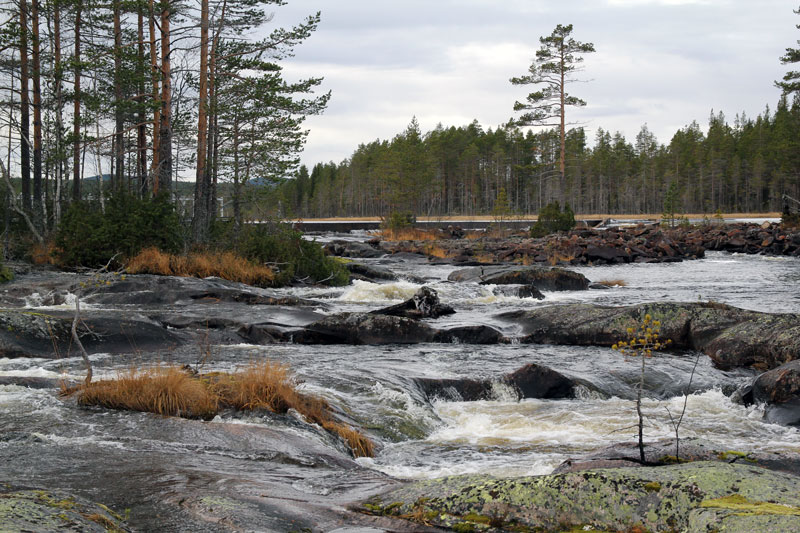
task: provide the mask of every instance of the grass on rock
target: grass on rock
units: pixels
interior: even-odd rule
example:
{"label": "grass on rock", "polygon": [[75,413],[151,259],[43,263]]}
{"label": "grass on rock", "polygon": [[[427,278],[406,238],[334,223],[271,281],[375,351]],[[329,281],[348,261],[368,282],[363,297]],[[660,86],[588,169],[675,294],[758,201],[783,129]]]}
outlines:
{"label": "grass on rock", "polygon": [[171,275],[185,277],[197,277],[201,278],[214,276],[233,281],[241,282],[249,285],[262,286],[270,285],[276,276],[271,268],[256,263],[231,252],[214,252],[192,253],[185,255],[176,255],[165,253],[155,248],[147,248],[128,261],[126,267],[126,271],[131,274],[144,274]]}
{"label": "grass on rock", "polygon": [[330,406],[324,399],[299,392],[288,366],[270,361],[252,363],[243,369],[232,373],[214,373],[197,375],[184,368],[174,367],[158,367],[142,370],[134,368],[122,373],[115,379],[98,381],[63,391],[65,395],[76,394],[79,405],[148,412],[166,416],[176,416],[209,420],[225,408],[240,410],[264,410],[284,415],[291,408],[299,413],[310,423],[316,424],[345,441],[356,457],[374,456],[374,444],[361,432],[335,419]]}

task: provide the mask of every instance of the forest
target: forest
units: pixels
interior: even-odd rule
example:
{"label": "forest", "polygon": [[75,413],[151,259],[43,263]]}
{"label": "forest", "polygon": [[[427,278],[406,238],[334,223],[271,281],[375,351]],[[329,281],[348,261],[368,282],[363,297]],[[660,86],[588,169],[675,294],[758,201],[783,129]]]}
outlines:
{"label": "forest", "polygon": [[584,128],[573,128],[566,133],[565,189],[560,188],[558,165],[559,140],[557,128],[535,132],[510,125],[484,130],[477,121],[458,127],[441,126],[423,135],[415,119],[392,140],[379,140],[359,146],[347,161],[314,165],[310,173],[302,167],[297,178],[286,182],[281,189],[290,213],[301,217],[382,216],[396,204],[417,215],[491,215],[499,195],[505,196],[512,211],[522,214],[535,213],[554,200],[570,206],[578,214],[660,213],[671,185],[677,192],[679,213],[770,212],[781,211],[783,194],[800,198],[800,98],[782,97],[773,111],[768,107],[754,119],[740,113],[731,123],[722,112],[711,112],[705,129],[695,121],[675,133],[667,145],[660,143],[644,124],[632,143],[621,134],[599,128],[591,140]]}

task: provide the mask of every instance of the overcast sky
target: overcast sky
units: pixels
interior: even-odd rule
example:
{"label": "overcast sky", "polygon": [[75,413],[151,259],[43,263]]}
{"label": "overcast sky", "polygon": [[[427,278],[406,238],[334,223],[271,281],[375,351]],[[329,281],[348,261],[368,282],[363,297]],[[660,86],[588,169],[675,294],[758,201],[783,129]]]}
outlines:
{"label": "overcast sky", "polygon": [[778,60],[788,46],[797,46],[798,0],[362,0],[289,0],[288,5],[276,9],[272,25],[287,27],[320,10],[323,20],[315,33],[283,64],[288,78],[323,76],[325,90],[332,90],[331,102],[323,116],[310,118],[306,123],[311,132],[302,160],[310,166],[318,162],[342,162],[361,143],[394,137],[416,116],[424,133],[438,125],[463,126],[476,119],[485,127],[497,127],[513,116],[513,101],[524,98],[531,88],[511,85],[508,78],[525,74],[539,44],[538,37],[549,35],[557,24],[574,24],[573,38],[594,44],[596,53],[586,55],[582,78],[588,82],[574,84],[569,92],[589,102],[585,108],[568,110],[568,119],[582,122],[592,140],[598,127],[623,133],[631,143],[645,122],[663,144],[679,129],[696,119],[705,131],[710,110],[723,110],[730,121],[742,111],[754,117],[769,104],[773,109],[780,93],[772,83],[788,70]]}

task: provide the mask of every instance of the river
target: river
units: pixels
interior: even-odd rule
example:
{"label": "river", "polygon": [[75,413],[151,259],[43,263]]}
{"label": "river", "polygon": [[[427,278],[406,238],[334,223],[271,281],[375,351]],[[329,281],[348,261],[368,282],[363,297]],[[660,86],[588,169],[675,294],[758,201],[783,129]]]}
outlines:
{"label": "river", "polygon": [[[180,350],[154,358],[141,353],[131,357],[93,355],[96,378],[113,376],[135,362],[195,364],[203,358],[203,371],[230,370],[262,357],[288,363],[305,391],[326,397],[345,417],[361,427],[378,443],[378,455],[350,465],[341,445],[326,434],[295,419],[264,414],[229,415],[207,422],[163,418],[147,414],[80,409],[51,390],[0,385],[0,453],[4,457],[0,478],[27,486],[59,487],[131,511],[131,526],[141,530],[245,530],[288,531],[288,522],[311,529],[347,531],[348,518],[322,523],[306,506],[340,507],[396,479],[418,479],[465,473],[484,473],[500,476],[548,474],[565,459],[621,441],[634,441],[636,417],[633,402],[639,366],[609,348],[511,344],[479,346],[455,344],[388,345],[384,346],[214,345]],[[623,280],[625,285],[606,290],[546,292],[544,301],[494,295],[492,286],[447,282],[454,265],[434,265],[413,256],[364,260],[402,275],[422,277],[457,314],[430,321],[437,326],[488,324],[513,337],[513,327],[492,317],[503,311],[578,302],[619,305],[659,301],[716,301],[751,310],[800,313],[800,259],[714,253],[692,262],[573,268],[593,281]],[[800,452],[800,430],[763,422],[763,408],[737,406],[727,395],[756,375],[751,370],[720,371],[701,355],[692,382],[681,438],[702,437],[726,449]],[[415,383],[415,377],[463,377],[495,379],[528,363],[540,363],[591,385],[574,399],[517,401],[498,381],[491,401],[464,402],[455,397],[428,399]],[[647,362],[646,441],[672,437],[666,408],[679,413],[697,353],[659,353]],[[320,301],[319,313],[372,310],[408,299],[421,285],[418,280],[377,284],[358,281],[345,288],[288,288],[274,292]],[[0,375],[81,379],[83,375],[80,359],[0,359]],[[272,507],[266,493],[281,492],[279,499],[297,501],[297,513]],[[94,305],[122,313],[146,312],[154,309]],[[31,311],[51,309],[37,296],[27,299]],[[216,511],[205,511],[204,494],[213,495]],[[300,452],[281,442],[308,442]],[[219,520],[224,505],[239,506]],[[191,509],[191,513],[173,512],[177,508]]]}

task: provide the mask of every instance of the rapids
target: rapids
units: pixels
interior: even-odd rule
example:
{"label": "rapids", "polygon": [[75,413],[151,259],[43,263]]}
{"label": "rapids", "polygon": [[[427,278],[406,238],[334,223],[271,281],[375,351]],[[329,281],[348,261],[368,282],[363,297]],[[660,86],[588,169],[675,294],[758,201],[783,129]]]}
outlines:
{"label": "rapids", "polygon": [[[606,348],[511,344],[485,346],[438,344],[372,346],[218,345],[184,348],[155,358],[142,352],[127,356],[94,355],[95,379],[112,376],[133,364],[203,364],[203,371],[226,371],[262,357],[289,363],[303,390],[324,396],[347,419],[364,428],[378,444],[377,457],[351,462],[342,445],[323,431],[294,418],[261,414],[227,415],[208,422],[164,418],[147,414],[76,408],[74,401],[59,399],[56,390],[0,385],[0,454],[3,458],[0,477],[15,485],[59,487],[131,511],[131,525],[138,530],[211,531],[234,529],[289,531],[289,527],[331,530],[349,523],[313,509],[340,507],[395,482],[391,478],[415,479],[465,473],[487,473],[499,476],[547,474],[565,458],[635,438],[633,401],[639,365]],[[493,318],[498,312],[571,302],[623,305],[647,302],[712,300],[759,311],[800,313],[800,259],[711,253],[705,259],[687,262],[574,268],[592,281],[623,280],[626,286],[600,290],[549,293],[543,301],[494,295],[493,287],[447,282],[447,276],[456,268],[412,256],[363,260],[409,277],[422,277],[457,314],[430,321],[438,327],[488,324],[513,337],[514,327]],[[756,375],[751,370],[720,371],[701,355],[692,382],[681,437],[702,437],[726,449],[800,452],[800,430],[764,423],[760,406],[746,408],[732,402],[727,395]],[[415,386],[414,377],[493,379],[529,363],[540,363],[593,386],[574,400],[516,400],[498,383],[492,401],[464,402],[454,398],[428,398]],[[697,353],[658,353],[647,365],[646,440],[673,436],[666,409],[679,413]],[[320,301],[317,313],[370,310],[400,302],[412,296],[421,284],[403,280],[378,284],[358,281],[345,288],[287,288],[275,292]],[[83,379],[81,359],[0,359],[0,376]],[[39,293],[25,299],[30,309],[69,308],[70,301],[54,303]],[[130,313],[130,306],[120,306],[119,313]],[[284,501],[283,508],[264,496]]]}

